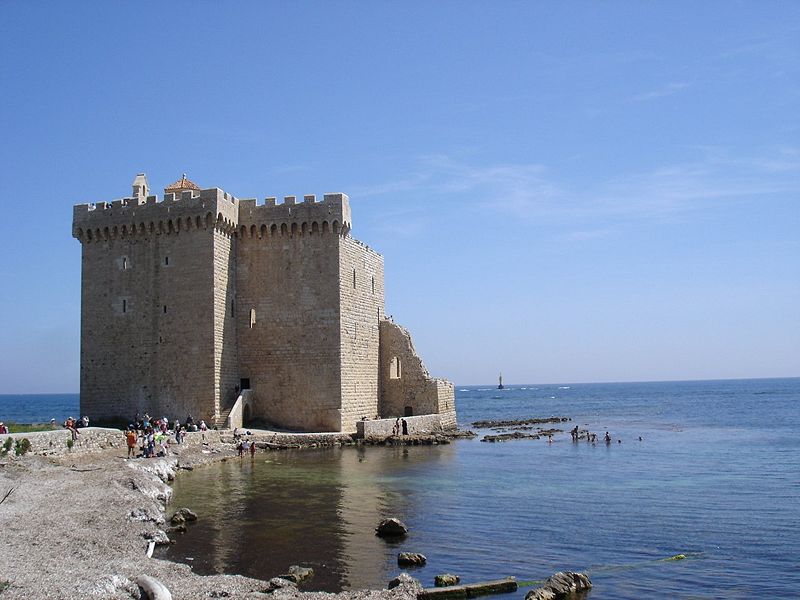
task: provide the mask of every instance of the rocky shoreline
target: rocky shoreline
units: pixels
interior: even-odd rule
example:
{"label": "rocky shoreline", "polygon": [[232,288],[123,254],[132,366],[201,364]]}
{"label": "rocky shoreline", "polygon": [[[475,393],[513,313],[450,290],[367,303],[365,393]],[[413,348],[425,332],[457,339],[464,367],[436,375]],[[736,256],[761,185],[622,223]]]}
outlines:
{"label": "rocky shoreline", "polygon": [[[172,446],[173,455],[165,458],[127,460],[122,431],[98,430],[94,435],[87,429],[75,444],[66,444],[68,433],[61,431],[24,434],[31,442],[32,451],[23,456],[5,455],[0,463],[0,516],[0,530],[5,552],[0,553],[0,597],[12,599],[97,598],[126,600],[145,597],[137,583],[143,575],[164,584],[174,599],[211,598],[297,600],[415,600],[418,590],[414,584],[402,582],[392,589],[344,592],[337,594],[299,591],[293,584],[281,585],[237,575],[200,576],[193,573],[189,566],[147,556],[151,541],[166,541],[167,517],[172,490],[168,484],[180,471],[236,456],[231,432],[209,432],[187,436],[187,443]],[[271,432],[254,432],[252,437],[260,447],[318,447],[354,443],[351,437],[338,434],[290,434]],[[449,436],[438,435],[386,441],[382,443],[449,443]]]}

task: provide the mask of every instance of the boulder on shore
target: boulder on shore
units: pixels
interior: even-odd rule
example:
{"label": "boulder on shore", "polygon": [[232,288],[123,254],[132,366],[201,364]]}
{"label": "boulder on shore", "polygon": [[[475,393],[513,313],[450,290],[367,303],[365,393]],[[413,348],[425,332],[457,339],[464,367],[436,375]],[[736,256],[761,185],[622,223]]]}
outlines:
{"label": "boulder on shore", "polygon": [[524,600],[561,600],[569,598],[575,594],[585,592],[591,589],[592,585],[587,575],[582,573],[568,572],[558,572],[546,580],[542,587],[535,589],[527,593]]}
{"label": "boulder on shore", "polygon": [[289,580],[282,577],[274,577],[268,582],[268,586],[260,591],[262,593],[267,594],[279,589],[292,588],[296,588],[295,582]]}
{"label": "boulder on shore", "polygon": [[145,539],[153,542],[157,545],[169,545],[171,541],[165,531],[158,529],[154,531],[148,531],[143,534]]}
{"label": "boulder on shore", "polygon": [[196,513],[188,508],[183,507],[177,510],[175,514],[179,514],[183,517],[186,522],[193,521],[197,521],[198,517]]}
{"label": "boulder on shore", "polygon": [[380,522],[376,529],[376,535],[383,537],[390,537],[403,536],[408,533],[408,529],[403,522],[396,518],[389,518]]}
{"label": "boulder on shore", "polygon": [[452,574],[440,574],[435,576],[434,583],[436,587],[446,587],[456,585],[460,582],[460,576]]}
{"label": "boulder on shore", "polygon": [[421,566],[426,564],[427,560],[426,556],[422,554],[418,553],[407,552],[403,552],[398,554],[397,560],[398,566]]}
{"label": "boulder on shore", "polygon": [[401,586],[407,590],[412,597],[417,596],[423,589],[423,587],[419,580],[412,577],[406,573],[400,573],[399,575],[388,582],[387,589],[392,589]]}

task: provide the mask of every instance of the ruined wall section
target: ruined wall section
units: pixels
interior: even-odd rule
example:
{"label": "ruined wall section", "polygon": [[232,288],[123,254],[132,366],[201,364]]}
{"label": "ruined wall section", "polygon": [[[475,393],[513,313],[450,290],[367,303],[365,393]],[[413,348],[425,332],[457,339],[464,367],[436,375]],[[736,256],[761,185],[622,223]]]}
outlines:
{"label": "ruined wall section", "polygon": [[364,417],[371,419],[379,416],[378,398],[379,394],[378,369],[379,351],[379,323],[384,313],[384,265],[382,256],[362,243],[350,237],[341,237],[339,247],[340,260],[339,277],[341,304],[341,321],[340,325],[341,351],[342,430],[355,432],[356,422]]}
{"label": "ruined wall section", "polygon": [[234,199],[215,189],[193,194],[186,192],[180,201],[171,196],[159,203],[154,195],[142,201],[133,198],[92,205],[79,205],[74,208],[73,234],[82,244],[81,372],[81,411],[94,419],[131,418],[137,412],[184,419],[187,413],[206,419],[213,417],[214,397],[213,263],[215,231],[234,228]]}
{"label": "ruined wall section", "polygon": [[389,320],[381,320],[380,325],[380,380],[381,392],[380,413],[382,418],[388,418],[402,416],[410,412],[414,415],[440,414],[443,429],[456,428],[455,396],[453,384],[445,380],[432,378],[415,349],[409,332],[405,329]]}
{"label": "ruined wall section", "polygon": [[346,195],[326,194],[322,202],[317,202],[314,196],[305,196],[303,204],[296,204],[294,197],[288,197],[278,206],[271,197],[261,206],[254,200],[241,200],[237,247],[236,302],[240,377],[249,379],[254,393],[253,416],[282,427],[310,431],[341,431],[339,310],[339,240],[349,228],[350,213]]}

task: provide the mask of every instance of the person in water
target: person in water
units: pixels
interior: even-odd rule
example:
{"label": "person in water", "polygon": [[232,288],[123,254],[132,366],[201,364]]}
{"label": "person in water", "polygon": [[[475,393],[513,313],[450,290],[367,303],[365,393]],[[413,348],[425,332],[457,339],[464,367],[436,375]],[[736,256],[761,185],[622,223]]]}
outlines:
{"label": "person in water", "polygon": [[608,431],[605,433],[604,440],[606,444],[610,444],[612,440],[612,439]]}

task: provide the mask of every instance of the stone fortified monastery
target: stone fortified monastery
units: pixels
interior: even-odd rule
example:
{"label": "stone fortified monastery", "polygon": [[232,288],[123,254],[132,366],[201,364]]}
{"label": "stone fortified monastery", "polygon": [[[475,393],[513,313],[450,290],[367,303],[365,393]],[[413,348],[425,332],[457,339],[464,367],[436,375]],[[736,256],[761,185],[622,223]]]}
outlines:
{"label": "stone fortified monastery", "polygon": [[456,426],[453,383],[431,378],[414,349],[409,333],[384,315],[383,257],[351,236],[350,202],[345,194],[325,194],[321,202],[311,195],[299,202],[291,195],[278,205],[275,198],[240,200],[217,188],[200,189],[185,176],[165,189],[162,202],[149,193],[146,176],[135,177],[131,198],[74,206],[72,232],[82,245],[80,412],[94,419],[129,419],[137,412],[183,419],[189,414],[216,426],[260,420],[281,428],[310,431],[356,431],[359,420],[430,414],[436,428],[450,429]]}

